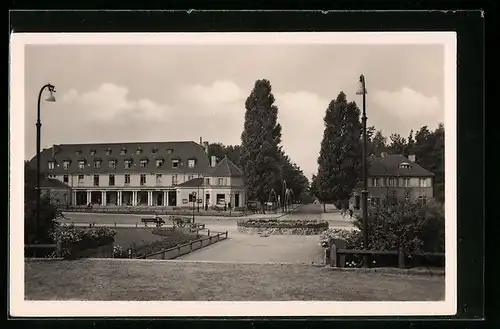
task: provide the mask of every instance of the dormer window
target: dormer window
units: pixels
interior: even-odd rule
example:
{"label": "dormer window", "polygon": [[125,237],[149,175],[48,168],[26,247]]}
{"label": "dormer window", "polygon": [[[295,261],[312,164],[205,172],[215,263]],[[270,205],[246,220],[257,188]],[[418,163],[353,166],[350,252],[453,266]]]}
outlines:
{"label": "dormer window", "polygon": [[172,168],[179,168],[179,160],[175,159],[177,160],[172,160]]}
{"label": "dormer window", "polygon": [[108,164],[109,166],[109,168],[116,169],[116,165],[117,161],[113,159],[114,160],[109,160]]}
{"label": "dormer window", "polygon": [[52,170],[55,169],[55,161],[49,161],[48,164],[48,169]]}
{"label": "dormer window", "polygon": [[125,148],[121,148],[120,154],[123,155],[125,155],[127,153],[127,149]]}
{"label": "dormer window", "polygon": [[156,167],[158,168],[162,168],[164,164],[164,160],[162,159],[156,159]]}
{"label": "dormer window", "polygon": [[136,154],[141,154],[142,153],[142,149],[139,147],[137,147],[136,150]]}
{"label": "dormer window", "polygon": [[126,169],[130,169],[132,166],[132,160],[130,159],[126,159],[124,163]]}
{"label": "dormer window", "polygon": [[79,160],[78,163],[78,168],[80,169],[84,169],[85,167],[85,160]]}
{"label": "dormer window", "polygon": [[89,154],[91,155],[95,155],[96,154],[96,150],[90,150]]}
{"label": "dormer window", "polygon": [[173,149],[167,149],[167,154],[172,154],[173,153]]}
{"label": "dormer window", "polygon": [[80,150],[76,150],[75,154],[76,152],[76,155],[81,155],[82,151]]}
{"label": "dormer window", "polygon": [[64,160],[63,163],[63,167],[65,170],[69,169],[70,165],[71,165],[71,161],[69,160]]}
{"label": "dormer window", "polygon": [[101,166],[101,160],[94,160],[94,167],[96,168],[100,168]]}
{"label": "dormer window", "polygon": [[111,148],[107,148],[106,151],[105,155],[106,153],[106,155],[110,155],[112,152]]}
{"label": "dormer window", "polygon": [[141,159],[140,162],[140,167],[143,167],[141,168],[147,167],[148,161],[147,159]]}
{"label": "dormer window", "polygon": [[196,159],[188,159],[188,168],[194,168],[196,163]]}
{"label": "dormer window", "polygon": [[411,165],[410,164],[406,162],[402,162],[399,167],[403,169],[411,169]]}
{"label": "dormer window", "polygon": [[158,149],[159,148],[154,147],[152,148],[152,152],[153,154],[157,153]]}

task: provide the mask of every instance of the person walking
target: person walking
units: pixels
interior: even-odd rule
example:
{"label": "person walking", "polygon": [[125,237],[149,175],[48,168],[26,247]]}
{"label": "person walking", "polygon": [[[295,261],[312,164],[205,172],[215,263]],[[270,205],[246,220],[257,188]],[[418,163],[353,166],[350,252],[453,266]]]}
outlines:
{"label": "person walking", "polygon": [[353,210],[351,207],[349,210],[349,214],[351,219],[353,218]]}

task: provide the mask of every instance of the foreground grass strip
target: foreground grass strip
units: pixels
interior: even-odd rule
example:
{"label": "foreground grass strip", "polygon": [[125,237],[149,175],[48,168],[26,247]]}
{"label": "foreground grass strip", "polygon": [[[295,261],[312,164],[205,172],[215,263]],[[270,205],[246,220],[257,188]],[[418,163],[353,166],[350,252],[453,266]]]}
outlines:
{"label": "foreground grass strip", "polygon": [[188,300],[199,301],[221,300],[228,301],[280,301],[295,300],[310,301],[314,300],[331,301],[418,301],[443,300],[445,287],[444,277],[397,276],[380,273],[371,273],[336,271],[310,266],[300,266],[289,264],[259,264],[171,262],[165,261],[113,261],[77,260],[75,261],[63,261],[25,262],[25,297],[29,300],[97,300],[156,301],[169,300],[184,301]]}

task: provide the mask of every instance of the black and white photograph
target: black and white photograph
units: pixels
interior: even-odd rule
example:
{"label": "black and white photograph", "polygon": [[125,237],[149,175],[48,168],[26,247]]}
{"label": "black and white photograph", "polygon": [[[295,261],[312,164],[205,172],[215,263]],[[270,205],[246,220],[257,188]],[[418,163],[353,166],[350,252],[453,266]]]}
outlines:
{"label": "black and white photograph", "polygon": [[10,311],[15,316],[262,316],[451,315],[456,312],[456,35],[448,32],[380,32],[262,33],[15,33],[11,34],[10,172]]}

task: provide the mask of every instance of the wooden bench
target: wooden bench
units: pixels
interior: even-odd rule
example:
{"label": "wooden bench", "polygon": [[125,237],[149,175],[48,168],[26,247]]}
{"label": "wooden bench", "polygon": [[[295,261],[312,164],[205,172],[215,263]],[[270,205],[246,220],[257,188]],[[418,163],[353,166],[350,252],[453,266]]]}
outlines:
{"label": "wooden bench", "polygon": [[165,221],[159,217],[152,217],[150,218],[142,218],[141,221],[142,222],[147,226],[148,223],[155,223],[156,227],[161,227],[164,223],[165,225]]}

